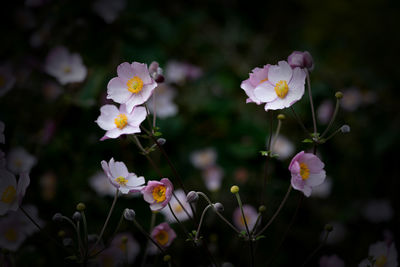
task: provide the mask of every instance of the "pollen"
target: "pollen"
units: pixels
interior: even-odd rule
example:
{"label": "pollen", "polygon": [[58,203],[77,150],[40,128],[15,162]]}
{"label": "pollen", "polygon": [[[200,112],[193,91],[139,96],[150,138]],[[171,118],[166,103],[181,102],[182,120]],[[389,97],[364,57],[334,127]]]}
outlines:
{"label": "pollen", "polygon": [[303,180],[307,180],[309,178],[310,172],[309,168],[308,167],[305,163],[300,163],[300,174]]}
{"label": "pollen", "polygon": [[137,76],[132,77],[134,78],[129,79],[126,85],[127,85],[129,91],[135,94],[139,93],[142,90],[143,86],[143,80]]}
{"label": "pollen", "polygon": [[173,210],[177,213],[181,213],[183,210],[182,206],[178,203],[179,204],[174,205],[174,206]]}
{"label": "pollen", "polygon": [[65,66],[63,69],[64,73],[67,74],[71,73],[71,71],[72,71],[70,66]]}
{"label": "pollen", "polygon": [[15,200],[16,194],[16,190],[14,186],[8,186],[3,192],[1,198],[1,202],[9,204],[10,203]]}
{"label": "pollen", "polygon": [[384,267],[386,265],[387,261],[387,257],[384,255],[380,255],[382,256],[378,257],[375,263],[376,266],[379,267]]}
{"label": "pollen", "polygon": [[167,244],[169,239],[169,235],[168,234],[165,230],[161,230],[155,237],[156,241],[161,245],[163,246]]}
{"label": "pollen", "polygon": [[127,125],[128,121],[128,119],[126,115],[121,113],[121,114],[118,115],[114,120],[114,122],[117,127],[117,128],[122,129]]}
{"label": "pollen", "polygon": [[289,88],[286,81],[285,80],[281,80],[276,84],[275,89],[274,87],[276,93],[278,97],[282,99],[285,98],[288,93],[289,89]]}
{"label": "pollen", "polygon": [[121,176],[116,178],[115,179],[115,180],[118,184],[122,186],[126,186],[126,185],[128,181],[127,179]]}
{"label": "pollen", "polygon": [[152,193],[154,200],[158,203],[163,202],[166,198],[166,187],[162,185],[159,185],[154,188]]}
{"label": "pollen", "polygon": [[17,235],[18,237],[16,230],[12,228],[11,228],[6,231],[5,230],[4,236],[7,240],[11,242],[15,242],[17,239]]}

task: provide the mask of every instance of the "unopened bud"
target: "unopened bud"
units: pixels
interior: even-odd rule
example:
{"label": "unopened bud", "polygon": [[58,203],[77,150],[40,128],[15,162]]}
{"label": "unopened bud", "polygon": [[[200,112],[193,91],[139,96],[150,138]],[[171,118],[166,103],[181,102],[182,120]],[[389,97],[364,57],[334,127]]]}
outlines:
{"label": "unopened bud", "polygon": [[266,211],[266,206],[265,205],[261,205],[261,207],[260,205],[258,211],[261,213],[265,211]]}
{"label": "unopened bud", "polygon": [[167,255],[164,256],[163,259],[164,262],[169,262],[171,260],[171,256],[167,254]]}
{"label": "unopened bud", "polygon": [[342,133],[349,133],[350,131],[351,130],[349,125],[343,125],[340,129]]}
{"label": "unopened bud", "polygon": [[58,232],[58,236],[62,238],[63,237],[66,235],[65,231],[61,230]]}
{"label": "unopened bud", "polygon": [[223,212],[224,211],[224,207],[221,203],[217,202],[218,203],[213,204],[214,208],[219,212]]}
{"label": "unopened bud", "polygon": [[76,207],[77,210],[79,211],[83,211],[87,208],[86,207],[84,203],[78,203]]}
{"label": "unopened bud", "polygon": [[164,145],[166,143],[166,139],[162,138],[158,138],[157,141],[158,144],[160,145]]}
{"label": "unopened bud", "polygon": [[149,68],[149,72],[152,78],[158,83],[162,83],[164,81],[163,70],[159,67],[159,63],[155,61],[154,61],[150,64]]}
{"label": "unopened bud", "polygon": [[333,230],[333,226],[329,224],[326,224],[324,228],[327,232],[331,232]]}
{"label": "unopened bud", "polygon": [[335,96],[338,100],[339,99],[343,98],[343,93],[339,91],[335,93]]}
{"label": "unopened bud", "polygon": [[285,120],[285,115],[283,114],[278,114],[277,117],[278,120]]}
{"label": "unopened bud", "polygon": [[199,197],[198,193],[194,191],[190,191],[187,195],[186,199],[188,203],[193,203],[197,202],[197,201]]}
{"label": "unopened bud", "polygon": [[230,190],[231,192],[231,193],[235,194],[239,192],[239,187],[235,185],[233,186],[232,186]]}
{"label": "unopened bud", "polygon": [[62,215],[61,213],[56,213],[52,218],[53,221],[56,222],[61,222],[63,220]]}
{"label": "unopened bud", "polygon": [[79,213],[81,212],[75,212],[72,217],[73,220],[76,221],[80,221],[82,218],[81,214]]}
{"label": "unopened bud", "polygon": [[135,218],[135,211],[132,209],[128,209],[127,207],[124,211],[123,215],[125,219],[129,221],[133,221]]}

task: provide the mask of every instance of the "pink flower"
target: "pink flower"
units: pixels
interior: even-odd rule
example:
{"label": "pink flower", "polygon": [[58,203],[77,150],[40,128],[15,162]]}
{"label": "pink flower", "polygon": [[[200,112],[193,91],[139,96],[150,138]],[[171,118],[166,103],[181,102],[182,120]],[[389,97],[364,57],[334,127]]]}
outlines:
{"label": "pink flower", "polygon": [[101,114],[95,122],[103,129],[107,131],[105,135],[100,139],[101,141],[106,139],[119,137],[121,135],[128,134],[132,134],[141,132],[140,127],[141,122],[145,120],[146,116],[146,109],[143,107],[138,107],[134,108],[131,112],[127,112],[126,105],[121,105],[118,110],[115,105],[103,105],[100,110]]}
{"label": "pink flower", "polygon": [[217,165],[212,165],[214,166],[210,166],[203,170],[202,175],[203,179],[208,190],[213,192],[218,191],[221,185],[224,172],[222,168]]}
{"label": "pink flower", "polygon": [[307,70],[312,71],[314,67],[314,64],[313,59],[311,55],[308,51],[302,52],[298,51],[294,51],[290,56],[289,54],[288,61],[289,65],[293,68],[299,67],[309,69]]}
{"label": "pink flower", "polygon": [[126,165],[122,162],[115,162],[113,158],[111,158],[108,164],[104,159],[101,163],[103,169],[109,180],[112,185],[118,189],[121,193],[125,194],[134,192],[138,192],[143,189],[145,181],[144,177],[140,176],[139,178],[135,173],[129,173]]}
{"label": "pink flower", "polygon": [[338,255],[334,255],[328,256],[325,255],[321,257],[319,263],[319,267],[344,267],[345,265],[344,261],[337,256]]}
{"label": "pink flower", "polygon": [[363,260],[364,261],[360,262],[359,267],[365,267],[369,266],[374,267],[398,267],[397,254],[395,243],[393,242],[389,244],[386,243],[381,241],[373,244],[369,246],[369,252],[368,256],[371,257],[374,264],[371,264],[370,260],[368,258]]}
{"label": "pink flower", "polygon": [[46,59],[45,66],[45,72],[54,77],[63,85],[69,83],[78,82],[82,82],[85,78],[87,74],[87,69],[83,64],[82,59],[80,55],[76,53],[70,53],[68,49],[62,46],[58,46],[50,51]]}
{"label": "pink flower", "polygon": [[291,173],[291,183],[294,188],[298,190],[303,192],[305,196],[309,197],[312,191],[312,187],[320,185],[325,180],[326,174],[324,170],[324,164],[318,157],[311,153],[304,153],[304,151],[301,151],[293,158],[289,166],[289,169]]}
{"label": "pink flower", "polygon": [[322,123],[323,124],[327,124],[330,120],[333,114],[334,110],[334,106],[331,100],[326,100],[318,107],[317,111],[317,115],[318,121]]}
{"label": "pink flower", "polygon": [[261,101],[255,97],[254,90],[263,83],[267,81],[268,81],[268,70],[270,66],[270,64],[266,64],[263,68],[254,68],[250,74],[249,75],[249,79],[246,80],[241,83],[241,87],[245,92],[247,94],[248,98],[245,103],[249,103],[253,102],[257,104],[261,104]]}
{"label": "pink flower", "polygon": [[[253,206],[247,205],[243,205],[243,211],[246,222],[250,231],[252,230],[255,225],[258,215],[257,211]],[[238,206],[234,212],[233,217],[233,221],[236,226],[241,230],[245,230],[246,229],[245,224],[240,208]]]}
{"label": "pink flower", "polygon": [[203,72],[200,68],[196,66],[189,63],[172,60],[167,63],[165,70],[165,78],[167,82],[181,84],[188,80],[193,80],[198,78],[202,76]]}
{"label": "pink flower", "polygon": [[151,236],[155,242],[156,241],[160,246],[164,248],[169,246],[176,237],[175,231],[165,222],[158,225],[152,230],[151,235]]}
{"label": "pink flower", "polygon": [[126,108],[129,113],[135,106],[140,105],[144,103],[149,99],[157,85],[157,84],[151,77],[148,69],[146,64],[135,62],[131,64],[124,62],[118,66],[117,71],[118,77],[112,78],[107,85],[108,91],[107,99],[111,99],[116,102],[122,104],[126,104]]}
{"label": "pink flower", "polygon": [[286,61],[281,61],[276,65],[269,66],[268,71],[268,80],[261,83],[254,90],[255,103],[266,103],[265,110],[275,110],[289,107],[302,98],[305,88],[305,82],[306,72],[300,68],[292,69]]}
{"label": "pink flower", "polygon": [[159,181],[148,181],[147,185],[142,191],[143,196],[145,201],[149,203],[150,205],[150,209],[153,211],[158,211],[164,208],[169,202],[172,196],[173,191],[174,189],[172,184],[168,178],[164,178]]}
{"label": "pink flower", "polygon": [[0,169],[0,215],[4,215],[9,211],[16,211],[21,203],[24,196],[27,188],[30,182],[29,173],[21,173],[17,182],[15,175],[8,171],[4,169]]}

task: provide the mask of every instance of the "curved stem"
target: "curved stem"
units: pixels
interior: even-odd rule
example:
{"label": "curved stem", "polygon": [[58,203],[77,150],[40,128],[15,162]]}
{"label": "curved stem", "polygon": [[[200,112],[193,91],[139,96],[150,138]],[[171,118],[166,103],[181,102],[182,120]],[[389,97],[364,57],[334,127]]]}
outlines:
{"label": "curved stem", "polygon": [[289,187],[284,198],[281,203],[277,210],[268,222],[256,235],[257,236],[261,235],[271,224],[277,216],[285,203],[288,198],[289,195],[291,191],[292,187],[290,184]]}
{"label": "curved stem", "polygon": [[314,134],[317,133],[317,128],[315,112],[314,107],[312,95],[311,88],[309,73],[310,72],[306,71],[306,75],[308,88],[308,92],[309,96],[311,109],[312,115],[313,124]]}
{"label": "curved stem", "polygon": [[196,234],[194,238],[195,239],[193,240],[197,242],[199,233],[204,219],[204,217],[206,213],[209,208],[213,207],[212,203],[211,205],[210,203],[203,211],[201,216],[199,224],[197,229]]}
{"label": "curved stem", "polygon": [[276,141],[279,135],[282,123],[281,120],[278,120],[278,125],[274,136],[272,140],[272,144],[270,148],[269,149],[271,152],[271,154],[276,143]]}
{"label": "curved stem", "polygon": [[325,244],[330,232],[326,231],[326,233],[324,239],[308,257],[306,260],[301,266],[302,267],[306,266],[307,264],[312,258]]}
{"label": "curved stem", "polygon": [[333,124],[334,120],[335,121],[339,108],[339,99],[336,99],[336,103],[334,112],[328,125],[324,132],[322,133],[321,138],[326,135],[331,128]]}
{"label": "curved stem", "polygon": [[88,254],[88,237],[87,222],[86,217],[84,211],[79,212],[81,213],[83,225],[84,235],[84,252],[85,259],[87,258]]}
{"label": "curved stem", "polygon": [[[147,255],[148,255],[149,245],[150,241],[149,240],[146,244],[146,245],[142,261],[141,266],[144,267],[146,263]],[[149,230],[150,233],[154,227],[155,224],[156,214],[155,212],[152,212],[151,220]]]}
{"label": "curved stem", "polygon": [[259,212],[255,223],[252,230],[251,231],[250,233],[252,236],[255,231],[262,217],[262,216],[261,212]]}
{"label": "curved stem", "polygon": [[[268,153],[265,160],[264,177],[262,187],[260,201],[262,206],[264,204],[265,200],[265,190],[267,182],[268,176],[268,170],[269,164],[268,164],[270,156]],[[267,146],[267,150],[272,150],[271,147],[272,134],[273,122],[272,112],[270,112],[269,121],[270,119],[270,131]]]}
{"label": "curved stem", "polygon": [[168,204],[168,208],[169,207],[171,213],[176,221],[182,228],[185,234],[188,235],[188,232],[186,228],[179,219],[178,219],[171,206],[169,202]]}
{"label": "curved stem", "polygon": [[246,217],[243,210],[243,207],[239,193],[235,193],[236,198],[241,211],[243,220],[245,225],[246,231],[249,239],[250,245],[249,243],[250,248],[251,264],[251,266],[254,266],[254,255],[253,240],[251,235],[250,234],[249,228],[247,222]]}
{"label": "curved stem", "polygon": [[300,119],[292,106],[290,108],[295,118],[295,119],[301,127],[308,137],[310,135],[309,131],[306,128],[303,123]]}

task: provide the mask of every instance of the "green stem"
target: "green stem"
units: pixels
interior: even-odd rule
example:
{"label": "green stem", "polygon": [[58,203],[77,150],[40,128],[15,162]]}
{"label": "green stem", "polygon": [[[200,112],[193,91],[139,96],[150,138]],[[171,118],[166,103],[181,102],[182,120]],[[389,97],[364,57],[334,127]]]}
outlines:
{"label": "green stem", "polygon": [[204,217],[206,213],[209,208],[213,207],[212,203],[211,205],[210,203],[203,211],[201,216],[199,224],[197,229],[196,234],[194,238],[194,241],[197,242],[198,240],[198,236],[204,219]]}
{"label": "green stem", "polygon": [[341,127],[339,128],[330,135],[324,140],[325,142],[332,138],[333,137],[338,133],[341,131]]}
{"label": "green stem", "polygon": [[274,136],[272,140],[272,144],[270,148],[269,149],[271,152],[271,154],[275,145],[280,132],[281,127],[282,123],[281,120],[278,120],[278,125]]}
{"label": "green stem", "polygon": [[168,208],[169,206],[170,211],[172,214],[177,223],[182,227],[183,231],[186,234],[184,235],[188,235],[188,232],[186,228],[179,219],[178,219],[171,206],[169,202],[168,204]]}
{"label": "green stem", "polygon": [[257,227],[259,222],[260,222],[262,216],[261,212],[259,212],[257,218],[257,219],[254,225],[252,230],[251,231],[250,233],[252,236],[255,231]]}
{"label": "green stem", "polygon": [[317,132],[317,128],[315,112],[314,107],[312,95],[311,89],[311,85],[310,80],[309,73],[310,72],[306,71],[307,84],[310,103],[312,115],[313,125],[314,134],[318,133]]}
{"label": "green stem", "polygon": [[334,120],[335,121],[339,108],[339,101],[340,103],[339,99],[336,99],[336,103],[334,112],[328,125],[324,132],[322,133],[321,138],[326,135],[331,128],[333,124]]}
{"label": "green stem", "polygon": [[[142,260],[141,266],[143,267],[145,266],[148,254],[149,246],[150,241],[149,240],[146,244],[145,250],[144,253]],[[155,212],[152,212],[151,220],[150,223],[149,232],[151,232],[154,227],[155,224],[156,214]]]}
{"label": "green stem", "polygon": [[309,135],[310,137],[310,134],[309,132],[306,128],[301,120],[298,116],[293,107],[291,106],[290,108],[295,118],[295,119],[301,127],[308,137]]}
{"label": "green stem", "polygon": [[88,237],[87,222],[86,217],[84,211],[79,212],[81,213],[83,225],[84,235],[84,251],[85,259],[87,258],[88,254]]}

